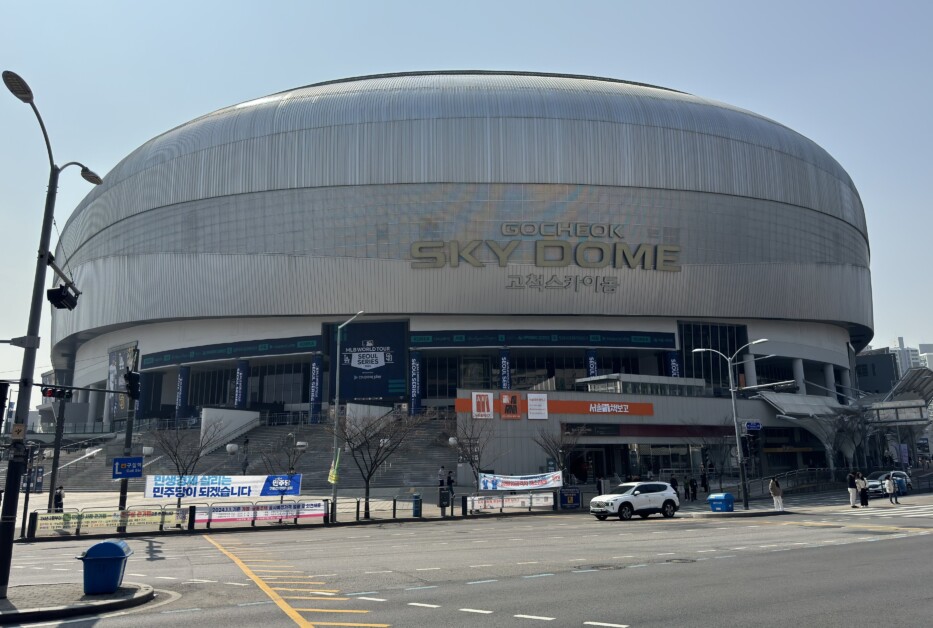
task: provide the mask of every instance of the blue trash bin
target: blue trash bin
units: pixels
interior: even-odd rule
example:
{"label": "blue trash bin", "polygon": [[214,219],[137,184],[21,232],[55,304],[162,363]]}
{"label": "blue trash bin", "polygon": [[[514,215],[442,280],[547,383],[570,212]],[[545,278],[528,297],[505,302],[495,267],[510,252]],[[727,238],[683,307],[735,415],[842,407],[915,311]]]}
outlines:
{"label": "blue trash bin", "polygon": [[418,518],[422,517],[422,496],[418,493],[414,493],[412,496],[412,517]]}
{"label": "blue trash bin", "polygon": [[83,562],[84,580],[84,594],[89,595],[95,595],[113,593],[121,586],[128,557],[134,553],[123,540],[108,540],[94,545],[76,558]]}
{"label": "blue trash bin", "polygon": [[708,496],[707,501],[712,512],[734,512],[734,496],[730,493],[715,493]]}

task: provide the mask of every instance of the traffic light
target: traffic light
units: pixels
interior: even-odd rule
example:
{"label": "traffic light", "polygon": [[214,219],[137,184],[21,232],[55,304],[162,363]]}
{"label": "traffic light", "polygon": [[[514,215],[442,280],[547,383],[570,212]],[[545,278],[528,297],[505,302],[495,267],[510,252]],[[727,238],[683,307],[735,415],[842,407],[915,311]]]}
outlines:
{"label": "traffic light", "polygon": [[47,290],[47,298],[51,305],[57,309],[65,309],[72,310],[76,307],[78,299],[78,295],[72,292],[66,284]]}
{"label": "traffic light", "polygon": [[67,400],[72,398],[72,391],[70,390],[52,387],[41,387],[41,394],[43,398],[58,399],[65,399]]}
{"label": "traffic light", "polygon": [[126,392],[129,398],[134,400],[138,400],[140,396],[140,372],[128,371],[123,374],[125,384]]}
{"label": "traffic light", "polygon": [[749,431],[746,437],[748,446],[748,453],[749,457],[753,457],[758,454],[759,440],[759,436],[757,432]]}
{"label": "traffic light", "polygon": [[748,435],[741,435],[741,443],[742,455],[743,459],[749,459],[749,439]]}

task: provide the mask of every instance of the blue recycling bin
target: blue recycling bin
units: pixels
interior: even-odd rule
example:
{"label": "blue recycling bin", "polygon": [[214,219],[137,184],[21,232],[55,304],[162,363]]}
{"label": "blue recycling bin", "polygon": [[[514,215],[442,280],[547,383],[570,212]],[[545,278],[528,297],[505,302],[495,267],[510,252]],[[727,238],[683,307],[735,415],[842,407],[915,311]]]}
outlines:
{"label": "blue recycling bin", "polygon": [[418,493],[414,493],[412,496],[412,517],[418,518],[422,517],[422,496]]}
{"label": "blue recycling bin", "polygon": [[125,570],[127,558],[134,553],[123,540],[108,540],[93,545],[76,559],[83,561],[84,581],[84,594],[89,595],[94,595],[114,593],[121,585]]}
{"label": "blue recycling bin", "polygon": [[715,493],[708,496],[707,501],[712,512],[734,512],[734,496],[730,493]]}

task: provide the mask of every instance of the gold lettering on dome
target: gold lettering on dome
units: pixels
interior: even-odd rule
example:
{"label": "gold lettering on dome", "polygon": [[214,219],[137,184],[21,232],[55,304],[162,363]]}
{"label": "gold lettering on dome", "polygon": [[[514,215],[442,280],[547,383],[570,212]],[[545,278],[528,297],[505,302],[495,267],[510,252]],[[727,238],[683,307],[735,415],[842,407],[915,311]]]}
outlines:
{"label": "gold lettering on dome", "polygon": [[478,240],[468,241],[461,249],[459,241],[450,241],[450,262],[452,267],[458,267],[461,259],[475,267],[482,267],[485,265],[471,254],[484,241]]}
{"label": "gold lettering on dome", "polygon": [[421,241],[412,243],[410,249],[410,253],[412,260],[411,268],[440,268],[444,266],[447,258],[445,253],[446,245],[443,241]]}
{"label": "gold lettering on dome", "polygon": [[499,267],[506,267],[510,256],[518,246],[520,242],[519,240],[510,240],[503,249],[497,242],[490,240],[486,240],[485,243],[488,248],[497,256]]}
{"label": "gold lettering on dome", "polygon": [[640,266],[646,270],[650,270],[654,269],[654,247],[647,244],[643,244],[639,245],[634,254],[626,243],[615,243],[615,258],[614,267],[620,268],[626,265],[630,268],[635,268]]}
{"label": "gold lettering on dome", "polygon": [[681,246],[669,245],[658,245],[657,250],[657,270],[662,271],[677,272],[681,271],[681,267],[679,263],[679,254],[681,250]]}
{"label": "gold lettering on dome", "polygon": [[[577,265],[583,268],[601,268],[609,265],[612,258],[611,246],[607,243],[601,242],[583,242],[577,246],[574,257]],[[591,259],[587,255],[587,251],[592,251],[597,252],[596,259]]]}
{"label": "gold lettering on dome", "polygon": [[[535,266],[540,267],[561,267],[570,265],[571,253],[571,246],[569,242],[552,240],[539,240],[535,242]],[[556,259],[548,259],[548,249],[559,252],[559,257]]]}

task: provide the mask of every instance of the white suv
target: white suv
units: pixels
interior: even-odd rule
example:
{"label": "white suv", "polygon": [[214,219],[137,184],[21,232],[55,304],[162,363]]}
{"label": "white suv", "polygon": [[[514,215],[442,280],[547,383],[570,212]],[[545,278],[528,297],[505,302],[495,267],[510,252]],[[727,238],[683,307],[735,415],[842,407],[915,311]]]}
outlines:
{"label": "white suv", "polygon": [[590,502],[590,513],[600,520],[605,520],[611,515],[618,515],[621,520],[630,520],[635,513],[646,519],[650,514],[659,513],[668,518],[673,517],[679,507],[679,499],[677,493],[669,484],[661,482],[632,482],[621,484],[607,494],[596,496]]}

